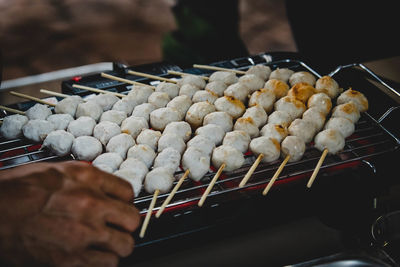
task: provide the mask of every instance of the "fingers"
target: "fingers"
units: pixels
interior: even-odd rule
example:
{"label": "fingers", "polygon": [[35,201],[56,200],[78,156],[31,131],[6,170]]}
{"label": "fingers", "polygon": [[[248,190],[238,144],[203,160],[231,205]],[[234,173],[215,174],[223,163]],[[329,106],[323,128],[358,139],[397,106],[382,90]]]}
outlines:
{"label": "fingers", "polygon": [[123,232],[109,227],[105,227],[100,230],[96,236],[97,240],[91,244],[93,246],[102,250],[110,251],[115,253],[121,257],[125,257],[132,253],[134,246],[134,240],[130,233]]}
{"label": "fingers", "polygon": [[104,215],[105,222],[110,224],[115,225],[125,230],[125,231],[132,232],[136,230],[140,223],[141,218],[138,210],[134,207],[128,204],[122,203],[114,200],[108,202],[109,207],[105,212],[105,217]]}
{"label": "fingers", "polygon": [[82,254],[80,258],[81,258],[84,264],[84,266],[109,267],[114,267],[118,266],[119,259],[117,255],[113,253],[102,251],[91,249],[93,250],[88,250],[83,253]]}

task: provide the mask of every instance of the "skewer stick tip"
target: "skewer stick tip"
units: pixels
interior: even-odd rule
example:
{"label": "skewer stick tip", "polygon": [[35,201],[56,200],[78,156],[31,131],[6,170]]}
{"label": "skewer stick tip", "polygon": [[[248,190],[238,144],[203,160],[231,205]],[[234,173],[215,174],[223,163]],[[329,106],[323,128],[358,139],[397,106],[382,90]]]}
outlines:
{"label": "skewer stick tip", "polygon": [[289,160],[290,159],[290,155],[287,155],[283,161],[280,165],[279,167],[272,178],[269,182],[265,189],[263,190],[262,195],[264,196],[268,195],[267,194],[270,190],[272,186],[276,180],[279,176],[285,166]]}
{"label": "skewer stick tip", "polygon": [[201,207],[202,207],[206,199],[213,187],[216,182],[220,176],[226,165],[224,162],[220,167],[217,172],[213,178],[205,191],[202,196],[198,203],[198,206]]}
{"label": "skewer stick tip", "polygon": [[259,154],[259,155],[242,180],[239,185],[239,188],[245,187],[244,186],[253,174],[255,170],[263,158],[264,156],[263,154]]}
{"label": "skewer stick tip", "polygon": [[145,233],[149,223],[151,215],[155,205],[155,203],[160,192],[160,190],[159,189],[155,190],[155,191],[147,212],[146,215],[144,222],[143,222],[141,230],[139,236],[140,238],[144,238]]}

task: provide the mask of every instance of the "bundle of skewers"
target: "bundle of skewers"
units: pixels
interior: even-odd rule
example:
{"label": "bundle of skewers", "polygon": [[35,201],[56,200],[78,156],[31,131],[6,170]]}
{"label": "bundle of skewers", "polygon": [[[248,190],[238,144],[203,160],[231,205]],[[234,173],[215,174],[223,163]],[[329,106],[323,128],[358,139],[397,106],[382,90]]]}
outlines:
{"label": "bundle of skewers", "polygon": [[[276,162],[282,157],[282,163],[263,191],[266,196],[287,162],[293,162],[301,159],[307,145],[314,141],[313,146],[321,151],[322,155],[307,185],[311,187],[327,154],[336,154],[344,148],[345,138],[353,133],[360,114],[368,109],[368,101],[362,93],[348,88],[344,93],[332,76],[324,76],[317,79],[312,73],[305,71],[295,71],[285,68],[271,69],[264,65],[256,65],[244,71],[199,65],[193,67],[216,70],[208,77],[170,71],[170,75],[178,75],[180,79],[170,79],[132,71],[128,73],[160,81],[156,87],[103,73],[103,77],[134,85],[127,95],[106,91],[75,84],[74,87],[95,92],[94,96],[84,99],[79,96],[71,96],[44,90],[40,92],[64,98],[55,105],[37,98],[13,92],[11,94],[39,102],[25,112],[0,107],[14,114],[4,118],[0,130],[3,137],[13,139],[23,136],[32,141],[42,143],[42,147],[59,156],[72,154],[77,160],[90,161],[94,166],[130,182],[137,197],[143,189],[153,196],[139,236],[144,236],[159,193],[170,193],[155,214],[159,218],[187,177],[197,182],[210,172],[211,165],[217,170],[197,204],[202,206],[222,173],[240,169],[245,161],[244,154],[250,150],[257,158],[238,186],[243,187],[249,180],[259,164]],[[175,184],[177,170],[185,171]],[[334,101],[337,105],[332,109]]]}

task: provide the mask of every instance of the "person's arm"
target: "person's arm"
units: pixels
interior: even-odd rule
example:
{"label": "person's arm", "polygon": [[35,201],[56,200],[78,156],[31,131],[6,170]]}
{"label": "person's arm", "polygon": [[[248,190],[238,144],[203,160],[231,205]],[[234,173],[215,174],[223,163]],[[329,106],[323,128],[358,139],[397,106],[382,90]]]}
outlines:
{"label": "person's arm", "polygon": [[110,174],[105,173],[86,163],[72,161],[60,163],[45,163],[31,164],[0,172],[0,262],[20,266],[41,266],[45,265],[56,266],[117,266],[120,257],[128,256],[132,252],[134,245],[134,240],[131,234],[138,226],[140,222],[140,217],[137,209],[129,202],[133,197],[132,187],[125,181]]}

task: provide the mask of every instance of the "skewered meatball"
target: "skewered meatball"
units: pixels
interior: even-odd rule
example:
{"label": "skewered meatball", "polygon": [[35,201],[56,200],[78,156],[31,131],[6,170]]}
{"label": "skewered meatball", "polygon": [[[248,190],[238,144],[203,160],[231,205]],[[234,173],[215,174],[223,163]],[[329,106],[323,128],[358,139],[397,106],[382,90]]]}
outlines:
{"label": "skewered meatball", "polygon": [[187,145],[188,149],[190,147],[195,147],[202,151],[203,153],[207,155],[211,155],[212,152],[215,147],[215,143],[206,137],[202,135],[197,135],[188,141]]}
{"label": "skewered meatball", "polygon": [[289,86],[286,82],[276,79],[270,79],[264,84],[264,88],[272,90],[274,92],[276,99],[279,99],[287,95],[287,94],[289,90]]}
{"label": "skewered meatball", "polygon": [[121,125],[122,121],[124,121],[127,117],[126,113],[122,111],[113,110],[104,111],[100,118],[100,122],[104,121],[108,121],[116,123],[117,125]]}
{"label": "skewered meatball", "polygon": [[247,87],[249,91],[249,93],[252,93],[264,87],[265,80],[262,79],[256,75],[252,74],[248,74],[241,76],[238,80],[238,84],[241,84]]}
{"label": "skewered meatball", "polygon": [[61,157],[69,154],[74,140],[74,136],[70,133],[69,133],[64,130],[57,130],[50,133],[49,133],[45,139],[44,139],[42,147],[46,147],[50,149],[50,151],[56,155]]}
{"label": "skewered meatball", "polygon": [[117,153],[124,159],[126,158],[127,152],[129,148],[135,145],[135,141],[131,135],[125,133],[121,133],[112,137],[108,142],[106,147],[106,151],[108,152],[112,152]]}
{"label": "skewered meatball", "polygon": [[246,111],[242,116],[244,118],[251,117],[254,122],[258,128],[261,127],[266,124],[268,117],[268,116],[264,109],[260,106],[256,104],[256,105],[249,108]]}
{"label": "skewered meatball", "polygon": [[226,134],[223,140],[223,145],[228,145],[233,147],[243,153],[247,152],[249,145],[250,141],[251,141],[250,137],[247,132],[238,130],[237,130],[230,132],[226,133]]}
{"label": "skewered meatball", "polygon": [[145,119],[148,122],[150,118],[150,113],[156,109],[157,108],[153,105],[149,103],[143,103],[137,106],[136,106],[132,112],[131,117],[141,117]]}
{"label": "skewered meatball", "polygon": [[280,155],[280,145],[278,141],[276,139],[263,136],[254,139],[250,142],[249,146],[251,151],[257,156],[261,154],[264,156],[262,160],[264,162],[270,162],[274,161],[278,159]]}
{"label": "skewered meatball", "polygon": [[149,126],[146,119],[142,117],[135,117],[131,116],[124,120],[121,125],[121,132],[124,133],[130,134],[135,140],[137,136],[138,136],[143,129],[147,129],[150,127]]}
{"label": "skewered meatball", "polygon": [[166,133],[168,134],[163,134],[160,138],[158,142],[158,152],[160,152],[169,147],[170,147],[182,154],[186,147],[186,145],[182,138],[181,138],[177,135],[173,133]]}
{"label": "skewered meatball", "polygon": [[170,99],[167,93],[163,92],[154,92],[149,96],[148,101],[148,103],[153,104],[156,108],[160,108],[165,107],[170,100]]}
{"label": "skewered meatball", "polygon": [[238,82],[238,78],[235,73],[228,71],[215,71],[215,72],[211,74],[209,78],[209,82],[218,81],[216,80],[221,81],[227,85],[229,85],[228,86],[237,82]]}
{"label": "skewered meatball", "polygon": [[233,120],[231,116],[227,113],[223,111],[216,111],[206,115],[203,120],[203,125],[211,124],[215,124],[221,127],[226,132],[228,132],[232,130],[233,126]]}
{"label": "skewered meatball", "polygon": [[353,134],[355,130],[355,126],[349,119],[341,117],[333,117],[329,119],[324,128],[325,129],[334,129],[340,132],[344,138],[346,138],[352,134]]}
{"label": "skewered meatball", "polygon": [[234,119],[236,119],[240,117],[245,111],[245,107],[243,103],[239,100],[232,97],[226,96],[217,99],[214,103],[215,107],[217,111],[223,111],[227,113]]}
{"label": "skewered meatball", "polygon": [[155,157],[156,157],[156,153],[155,152],[152,148],[147,145],[143,144],[137,144],[132,147],[128,150],[127,157],[130,158],[135,158],[141,160],[149,169],[152,165]]}
{"label": "skewered meatball", "polygon": [[288,131],[287,128],[282,126],[283,125],[275,124],[269,124],[271,123],[267,124],[261,129],[260,134],[263,136],[272,138],[276,139],[279,143],[288,135]]}
{"label": "skewered meatball", "polygon": [[293,86],[298,83],[306,83],[312,86],[314,86],[316,82],[316,79],[314,75],[309,72],[305,71],[294,72],[290,77],[289,80],[290,85]]}
{"label": "skewered meatball", "polygon": [[120,111],[125,113],[127,117],[131,115],[133,110],[138,104],[135,98],[131,96],[126,96],[119,100],[113,105],[112,110]]}
{"label": "skewered meatball", "polygon": [[288,127],[292,121],[291,116],[286,112],[282,110],[276,110],[269,115],[268,120],[267,119],[268,124],[278,124],[283,126],[284,127]]}
{"label": "skewered meatball", "polygon": [[83,102],[83,100],[80,96],[74,95],[70,96],[69,96],[63,99],[59,102],[56,105],[54,109],[56,114],[69,114],[73,117],[75,116],[78,105]]}
{"label": "skewered meatball", "polygon": [[234,130],[241,130],[247,132],[251,138],[257,137],[259,134],[259,129],[254,121],[251,117],[245,117],[247,118],[242,117],[237,119],[234,125]]}
{"label": "skewered meatball", "polygon": [[224,92],[224,94],[225,96],[229,96],[237,99],[243,102],[246,102],[247,98],[247,96],[253,91],[250,91],[248,87],[243,83],[236,83],[228,86]]}
{"label": "skewered meatball", "polygon": [[129,92],[128,95],[129,96],[133,98],[134,98],[139,105],[147,102],[149,97],[154,91],[153,91],[152,87],[148,86],[136,85],[135,84]]}
{"label": "skewered meatball", "polygon": [[215,106],[207,102],[199,102],[194,104],[189,108],[189,109],[186,114],[185,119],[192,127],[192,128],[196,128],[202,125],[203,121],[203,118],[208,114],[215,111]]}
{"label": "skewered meatball", "polygon": [[103,112],[103,110],[96,102],[92,101],[87,101],[89,102],[80,103],[77,108],[76,113],[76,118],[82,117],[83,116],[87,116],[92,118],[97,122],[100,118],[100,117]]}
{"label": "skewered meatball", "polygon": [[335,154],[344,148],[345,144],[345,140],[344,138],[339,131],[332,129],[327,129],[318,133],[315,138],[315,146],[318,150],[322,151],[326,149],[327,149],[330,154]]}
{"label": "skewered meatball", "polygon": [[178,136],[183,139],[184,142],[186,142],[190,139],[192,134],[192,130],[189,124],[190,123],[188,123],[184,121],[178,121],[176,122],[172,122],[167,125],[164,130],[163,133],[164,134],[172,133],[177,135]]}
{"label": "skewered meatball", "polygon": [[303,114],[302,119],[311,123],[314,125],[317,132],[321,130],[325,123],[326,118],[324,114],[325,113],[320,112],[317,108],[308,108]]}
{"label": "skewered meatball", "polygon": [[20,137],[22,134],[22,129],[25,124],[29,121],[28,117],[18,114],[13,114],[15,115],[11,115],[4,118],[0,130],[0,134],[7,139],[14,139]]}
{"label": "skewered meatball", "polygon": [[290,156],[290,158],[287,162],[293,162],[297,161],[301,159],[305,151],[305,143],[303,139],[297,136],[288,136],[282,141],[281,146],[281,152],[283,157]]}
{"label": "skewered meatball", "polygon": [[276,98],[274,93],[273,90],[267,89],[261,89],[256,91],[251,95],[251,96],[249,100],[249,106],[260,105],[267,113],[271,112]]}
{"label": "skewered meatball", "polygon": [[246,74],[253,74],[257,76],[263,80],[266,81],[269,77],[271,73],[271,69],[269,66],[261,65],[263,64],[258,64],[249,68],[246,72]]}
{"label": "skewered meatball", "polygon": [[312,95],[309,99],[306,106],[309,108],[317,108],[318,110],[326,115],[329,113],[332,107],[332,104],[331,99],[327,94],[323,93],[319,93]]}
{"label": "skewered meatball", "polygon": [[113,170],[109,165],[99,164],[96,166],[94,166],[98,169],[104,172],[106,172],[112,174],[113,174]]}
{"label": "skewered meatball", "polygon": [[193,95],[192,100],[194,103],[207,101],[208,102],[211,104],[213,104],[218,97],[218,95],[210,91],[204,90],[199,90]]}
{"label": "skewered meatball", "polygon": [[323,76],[316,81],[315,88],[317,92],[325,93],[332,99],[336,97],[341,93],[342,89],[341,87],[340,89],[338,84],[332,77],[328,76]]}
{"label": "skewered meatball", "polygon": [[165,193],[169,192],[172,187],[174,181],[174,177],[168,169],[164,167],[159,167],[155,168],[149,172],[147,174],[144,181],[144,187],[146,191],[147,192],[152,194],[158,189],[161,193]]}
{"label": "skewered meatball", "polygon": [[221,145],[213,150],[212,157],[211,159],[214,166],[214,167],[218,168],[222,167],[220,166],[225,163],[225,166],[224,171],[231,171],[235,170],[239,168],[243,165],[244,161],[245,160],[243,155],[240,151],[233,147],[228,145]]}
{"label": "skewered meatball", "polygon": [[121,170],[129,170],[134,173],[134,176],[140,179],[141,183],[144,180],[145,176],[148,172],[149,171],[145,163],[144,164],[141,160],[134,158],[127,158],[126,160],[122,162],[119,168]]}
{"label": "skewered meatball", "polygon": [[289,134],[292,135],[297,136],[303,139],[305,143],[308,143],[312,141],[314,136],[317,131],[314,124],[312,122],[301,119],[295,119],[291,124],[288,129]]}
{"label": "skewered meatball", "polygon": [[150,129],[143,129],[139,135],[137,137],[136,142],[139,144],[145,144],[149,146],[154,150],[157,150],[157,145],[159,140],[161,136],[161,132]]}
{"label": "skewered meatball", "polygon": [[180,88],[179,95],[185,95],[192,99],[196,92],[200,91],[201,89],[198,87],[194,85],[190,84],[185,84]]}
{"label": "skewered meatball", "polygon": [[189,169],[190,172],[189,175],[190,178],[195,181],[198,181],[209,171],[210,167],[210,157],[208,154],[204,154],[201,150],[195,147],[189,147],[185,152],[182,157],[182,167],[185,171]]}
{"label": "skewered meatball", "polygon": [[34,119],[36,120],[29,120],[22,128],[23,135],[28,139],[29,139],[35,142],[42,142],[47,136],[50,132],[54,131],[54,127],[52,123],[48,121],[44,120]]}
{"label": "skewered meatball", "polygon": [[206,85],[205,90],[209,91],[214,93],[220,97],[224,95],[224,92],[228,85],[223,82],[223,81],[216,80],[211,82],[210,82]]}
{"label": "skewered meatball", "polygon": [[67,131],[74,135],[75,137],[84,136],[90,136],[93,134],[93,130],[96,125],[96,121],[92,118],[87,116],[82,116],[75,120],[70,122],[68,126]]}
{"label": "skewered meatball", "polygon": [[307,101],[315,92],[315,88],[307,83],[298,83],[294,85],[291,88],[286,95],[291,96],[303,102],[303,103],[307,103]]}
{"label": "skewered meatball", "polygon": [[134,197],[138,197],[141,191],[142,187],[142,181],[132,169],[121,169],[113,173],[115,175],[125,180],[130,183],[133,189],[134,195]]}
{"label": "skewered meatball", "polygon": [[187,84],[193,85],[199,88],[199,89],[203,89],[205,87],[206,83],[203,77],[195,75],[184,75],[182,78],[177,81],[177,84],[181,87]]}
{"label": "skewered meatball", "polygon": [[53,114],[48,117],[47,118],[46,120],[50,122],[54,125],[54,129],[57,130],[66,130],[71,121],[73,121],[74,120],[72,116],[69,114]]}
{"label": "skewered meatball", "polygon": [[86,161],[91,161],[101,154],[103,149],[101,144],[99,140],[91,136],[80,136],[76,138],[75,137],[71,150],[76,159]]}
{"label": "skewered meatball", "polygon": [[277,79],[282,81],[286,83],[288,83],[290,76],[295,72],[287,68],[278,68],[271,72],[269,79]]}
{"label": "skewered meatball", "polygon": [[346,118],[355,123],[359,120],[360,116],[360,113],[356,105],[352,102],[348,102],[348,103],[338,105],[333,109],[332,113],[332,117],[341,117]]}
{"label": "skewered meatball", "polygon": [[179,166],[181,158],[181,153],[173,148],[174,147],[167,147],[158,154],[154,161],[154,165],[153,168],[162,167],[166,168],[171,174],[174,174],[177,170]]}
{"label": "skewered meatball", "polygon": [[185,116],[187,111],[190,107],[192,105],[192,101],[190,97],[186,95],[181,95],[172,99],[167,105],[167,107],[176,109],[179,113],[180,114],[180,118],[183,119]]}
{"label": "skewered meatball", "polygon": [[99,94],[94,97],[89,99],[88,101],[92,101],[98,104],[102,109],[102,111],[106,111],[111,110],[114,104],[119,100],[120,100],[118,97],[113,94],[109,93],[104,93],[106,94]]}
{"label": "skewered meatball", "polygon": [[150,124],[152,128],[156,130],[163,131],[166,126],[167,125],[172,122],[181,120],[180,119],[180,115],[178,111],[176,109],[168,107],[164,107],[166,108],[161,108],[157,109],[150,113]]}
{"label": "skewered meatball", "polygon": [[155,89],[155,92],[163,92],[167,93],[170,99],[174,98],[174,97],[178,96],[179,90],[180,87],[177,84],[168,82],[162,82],[158,84]]}
{"label": "skewered meatball", "polygon": [[37,103],[26,111],[25,114],[29,119],[30,120],[46,120],[48,116],[50,116],[52,113],[51,109],[46,105],[41,104]]}
{"label": "skewered meatball", "polygon": [[108,142],[112,137],[117,135],[121,133],[121,128],[115,123],[107,121],[102,121],[104,122],[101,122],[95,126],[93,132],[93,136],[99,140],[104,146],[106,146]]}
{"label": "skewered meatball", "polygon": [[364,112],[368,110],[368,105],[369,107],[368,101],[364,94],[358,91],[350,89],[347,90],[338,96],[337,100],[337,104],[343,104],[351,101],[355,104],[360,112]]}
{"label": "skewered meatball", "polygon": [[214,124],[208,124],[198,128],[197,129],[195,133],[197,135],[202,135],[208,138],[216,144],[214,145],[218,145],[221,144],[225,134],[225,132],[221,126]]}
{"label": "skewered meatball", "polygon": [[101,165],[106,165],[112,168],[113,172],[117,170],[123,161],[123,159],[118,153],[106,152],[108,153],[104,153],[96,157],[92,163],[94,166]]}
{"label": "skewered meatball", "polygon": [[283,111],[289,114],[290,118],[293,120],[299,117],[303,114],[306,109],[305,105],[300,101],[295,98],[287,96],[284,97],[280,99],[274,104],[275,110],[278,110]]}

